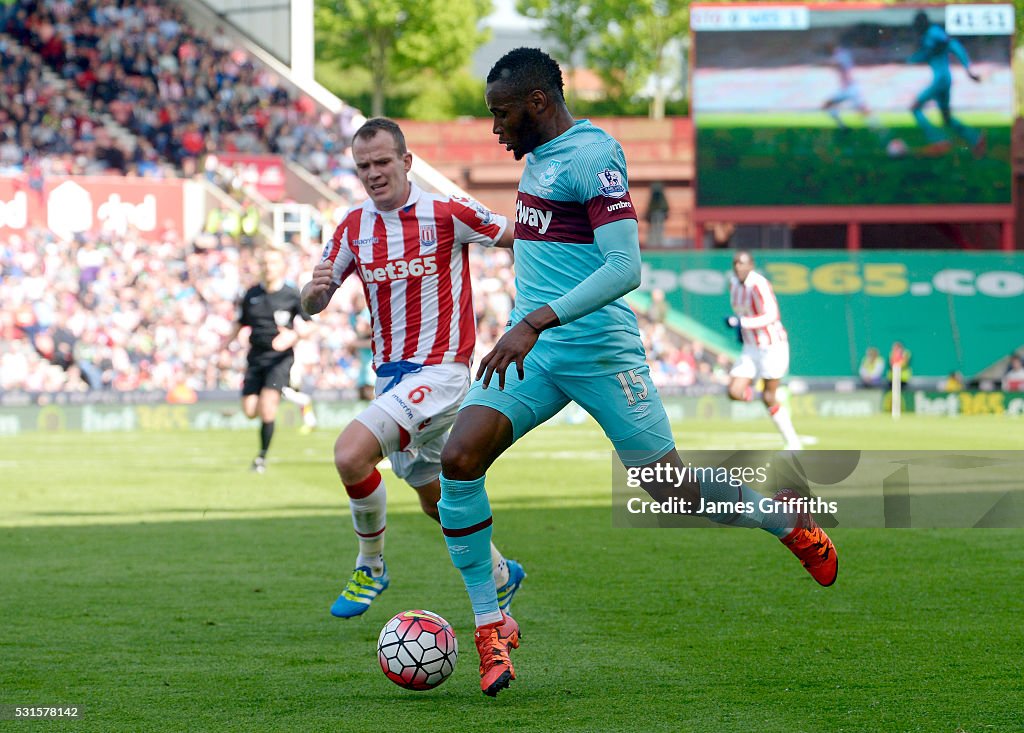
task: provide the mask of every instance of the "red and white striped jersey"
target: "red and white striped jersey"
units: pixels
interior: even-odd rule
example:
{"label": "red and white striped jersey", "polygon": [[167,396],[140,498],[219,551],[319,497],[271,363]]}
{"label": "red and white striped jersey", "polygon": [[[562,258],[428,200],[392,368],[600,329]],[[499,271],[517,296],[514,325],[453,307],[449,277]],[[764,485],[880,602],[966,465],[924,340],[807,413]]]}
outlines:
{"label": "red and white striped jersey", "polygon": [[732,310],[739,317],[744,345],[763,347],[788,341],[787,333],[781,321],[778,303],[769,281],[761,274],[752,270],[742,284],[734,273],[730,279],[730,295]]}
{"label": "red and white striped jersey", "polygon": [[383,363],[404,360],[424,365],[457,362],[469,365],[475,345],[475,327],[467,243],[494,246],[508,226],[507,219],[471,200],[428,193],[411,184],[410,198],[400,209],[379,213],[370,199],[349,211],[341,221],[320,260],[334,262],[333,281],[339,285],[353,271],[361,277],[373,324],[372,347],[375,367]]}

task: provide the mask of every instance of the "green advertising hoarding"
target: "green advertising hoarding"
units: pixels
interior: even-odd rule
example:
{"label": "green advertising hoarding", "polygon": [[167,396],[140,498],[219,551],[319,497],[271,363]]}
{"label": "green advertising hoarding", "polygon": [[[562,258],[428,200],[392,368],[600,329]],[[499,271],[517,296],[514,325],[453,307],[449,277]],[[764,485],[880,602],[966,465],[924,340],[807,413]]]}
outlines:
{"label": "green advertising hoarding", "polygon": [[[1024,343],[1024,256],[1006,253],[930,252],[767,251],[754,253],[757,268],[772,281],[791,343],[791,374],[802,376],[853,376],[866,349],[873,345],[885,355],[894,341],[902,341],[911,352],[914,376],[941,376],[955,370],[974,376]],[[664,290],[668,304],[699,323],[726,336],[732,336],[721,322],[730,312],[728,289],[732,251],[644,254],[643,291]]]}

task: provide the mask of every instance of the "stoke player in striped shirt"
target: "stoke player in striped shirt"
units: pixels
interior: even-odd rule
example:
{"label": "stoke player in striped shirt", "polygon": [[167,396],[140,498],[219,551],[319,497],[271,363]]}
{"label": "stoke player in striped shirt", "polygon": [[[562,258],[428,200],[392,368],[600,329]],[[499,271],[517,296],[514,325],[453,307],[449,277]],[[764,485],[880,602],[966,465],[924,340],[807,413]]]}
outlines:
{"label": "stoke player in striped shirt", "polygon": [[[354,273],[362,282],[373,325],[371,343],[376,374],[375,399],[342,432],[335,443],[334,463],[347,493],[359,547],[353,575],[331,608],[332,615],[345,618],[361,615],[390,582],[383,554],[386,513],[386,490],[376,464],[388,455],[394,473],[417,490],[423,511],[438,521],[440,454],[459,407],[470,386],[470,364],[476,339],[467,245],[512,247],[513,233],[506,219],[472,200],[427,193],[408,180],[412,160],[400,127],[390,119],[370,119],[355,133],[352,148],[357,174],[370,199],[346,213],[302,292],[302,306],[308,314],[321,313],[345,278]],[[504,558],[491,544],[493,575],[504,608],[508,607],[525,574],[520,564]]]}
{"label": "stoke player in striped shirt", "polygon": [[733,258],[733,275],[730,279],[730,297],[733,314],[725,319],[728,326],[739,330],[743,346],[741,356],[731,371],[728,393],[731,400],[750,401],[754,398],[752,383],[758,378],[764,382],[761,398],[784,440],[786,450],[801,450],[802,443],[793,426],[789,411],[777,398],[777,392],[781,379],[788,373],[790,356],[787,333],[781,321],[778,303],[769,281],[754,269],[754,260],[748,251],[738,251]]}

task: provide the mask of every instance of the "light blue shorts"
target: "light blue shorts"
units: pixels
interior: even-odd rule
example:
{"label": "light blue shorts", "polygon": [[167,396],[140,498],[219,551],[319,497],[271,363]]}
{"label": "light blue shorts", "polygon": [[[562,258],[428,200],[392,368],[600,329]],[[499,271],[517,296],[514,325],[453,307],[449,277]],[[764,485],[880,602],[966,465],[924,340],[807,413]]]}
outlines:
{"label": "light blue shorts", "polygon": [[[642,345],[612,354],[602,348],[599,359],[590,345],[591,357],[587,357],[587,350],[556,345],[546,346],[541,342],[529,353],[524,364],[525,379],[520,380],[514,364],[507,370],[504,390],[499,389],[497,376],[492,376],[490,386],[484,389],[480,380],[474,382],[462,406],[483,405],[499,411],[511,420],[514,441],[554,416],[572,400],[594,417],[614,446],[624,465],[633,466],[649,464],[675,448],[669,421],[657,391],[651,380]],[[586,375],[587,366],[612,361],[622,369],[612,374]]]}

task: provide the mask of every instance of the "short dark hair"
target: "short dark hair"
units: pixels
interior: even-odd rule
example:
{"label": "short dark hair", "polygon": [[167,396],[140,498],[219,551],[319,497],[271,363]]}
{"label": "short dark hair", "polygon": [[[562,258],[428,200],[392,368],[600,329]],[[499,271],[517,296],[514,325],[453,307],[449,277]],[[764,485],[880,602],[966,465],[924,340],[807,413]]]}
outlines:
{"label": "short dark hair", "polygon": [[487,83],[502,81],[510,85],[514,93],[525,94],[534,89],[539,89],[550,96],[556,97],[564,102],[564,90],[562,74],[559,64],[549,55],[537,48],[519,47],[508,52],[493,65],[486,79]]}
{"label": "short dark hair", "polygon": [[393,138],[398,152],[400,156],[404,156],[408,151],[406,141],[403,132],[397,123],[390,119],[382,117],[368,119],[353,135],[353,140],[358,139],[369,140],[373,138],[380,132],[388,134]]}
{"label": "short dark hair", "polygon": [[927,31],[931,24],[928,14],[922,9],[915,14],[912,24],[913,28],[919,33],[923,33]]}

